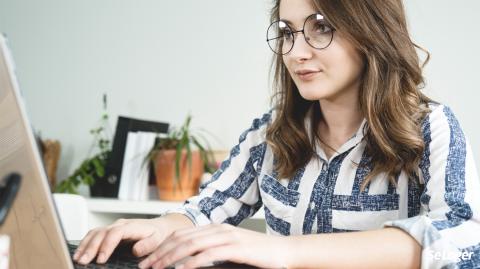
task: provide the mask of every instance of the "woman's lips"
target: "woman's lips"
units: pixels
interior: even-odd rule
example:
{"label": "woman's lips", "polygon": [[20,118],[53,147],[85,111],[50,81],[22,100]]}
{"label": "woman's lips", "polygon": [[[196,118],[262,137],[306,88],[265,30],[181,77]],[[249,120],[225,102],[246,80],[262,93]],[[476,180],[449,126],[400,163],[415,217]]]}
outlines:
{"label": "woman's lips", "polygon": [[295,73],[301,80],[312,80],[315,76],[321,72],[322,71],[300,71]]}

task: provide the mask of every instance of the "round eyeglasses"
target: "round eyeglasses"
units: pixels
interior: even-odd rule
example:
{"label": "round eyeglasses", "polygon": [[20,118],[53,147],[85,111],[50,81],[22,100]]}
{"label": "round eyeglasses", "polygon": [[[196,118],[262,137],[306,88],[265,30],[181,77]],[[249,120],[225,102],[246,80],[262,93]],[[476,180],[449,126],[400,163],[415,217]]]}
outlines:
{"label": "round eyeglasses", "polygon": [[306,18],[302,30],[295,31],[290,27],[286,21],[281,20],[273,22],[267,29],[267,41],[269,46],[273,52],[280,55],[284,55],[290,52],[294,46],[296,33],[303,33],[306,42],[312,47],[316,49],[325,49],[330,45],[333,39],[333,33],[335,30],[325,19],[323,15],[319,14],[312,14]]}

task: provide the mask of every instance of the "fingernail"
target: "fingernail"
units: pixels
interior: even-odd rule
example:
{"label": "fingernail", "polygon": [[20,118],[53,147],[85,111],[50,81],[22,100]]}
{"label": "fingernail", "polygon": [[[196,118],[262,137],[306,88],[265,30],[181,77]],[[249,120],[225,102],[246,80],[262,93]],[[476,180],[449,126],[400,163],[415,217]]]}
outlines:
{"label": "fingernail", "polygon": [[183,269],[184,267],[184,265],[182,264],[178,265],[174,268],[177,269]]}
{"label": "fingernail", "polygon": [[97,263],[105,263],[106,261],[106,256],[104,252],[100,252],[97,259]]}
{"label": "fingernail", "polygon": [[84,263],[84,264],[88,263],[89,260],[87,259],[89,259],[88,254],[85,254],[81,257],[80,262],[80,263]]}
{"label": "fingernail", "polygon": [[75,252],[73,256],[74,260],[77,260],[80,252],[78,250],[76,251]]}
{"label": "fingernail", "polygon": [[141,256],[142,256],[141,253],[142,255],[141,247],[138,247],[138,246],[134,248],[134,251],[136,255]]}
{"label": "fingernail", "polygon": [[142,262],[138,264],[139,268],[142,269],[147,268],[145,267],[146,263],[147,262]]}

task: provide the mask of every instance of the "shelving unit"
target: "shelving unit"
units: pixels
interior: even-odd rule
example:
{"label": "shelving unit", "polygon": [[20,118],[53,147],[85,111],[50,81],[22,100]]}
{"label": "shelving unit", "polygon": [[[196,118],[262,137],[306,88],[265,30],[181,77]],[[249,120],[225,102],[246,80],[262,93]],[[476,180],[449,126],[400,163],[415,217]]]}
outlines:
{"label": "shelving unit", "polygon": [[91,212],[104,213],[134,214],[135,215],[158,215],[168,210],[174,209],[182,206],[182,202],[169,202],[157,200],[143,201],[135,201],[121,200],[113,198],[87,198],[88,207]]}
{"label": "shelving unit", "polygon": [[[182,206],[183,202],[170,202],[157,200],[143,201],[128,201],[111,198],[87,198],[87,205],[90,212],[89,221],[90,228],[108,225],[112,223],[117,219],[122,218],[145,218],[157,216],[168,210],[178,208]],[[263,206],[251,219],[256,220],[264,220]]]}

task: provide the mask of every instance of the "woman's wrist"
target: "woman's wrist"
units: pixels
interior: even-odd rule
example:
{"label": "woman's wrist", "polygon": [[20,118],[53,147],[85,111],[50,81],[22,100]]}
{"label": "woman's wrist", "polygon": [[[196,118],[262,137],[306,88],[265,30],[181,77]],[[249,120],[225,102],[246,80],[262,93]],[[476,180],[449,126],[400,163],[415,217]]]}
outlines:
{"label": "woman's wrist", "polygon": [[164,215],[155,219],[155,222],[158,228],[163,231],[167,231],[167,234],[170,234],[178,230],[195,227],[195,224],[186,216],[182,214],[178,213],[170,213],[165,215]]}
{"label": "woman's wrist", "polygon": [[298,246],[292,236],[272,236],[273,239],[274,237],[273,244],[275,246],[275,256],[280,260],[281,268],[284,269],[291,268],[295,268],[297,252],[296,249]]}
{"label": "woman's wrist", "polygon": [[283,248],[282,252],[285,266],[283,268],[293,269],[294,268],[321,268],[325,261],[329,259],[329,249],[325,248],[324,237],[320,235],[298,235],[294,236],[285,236],[282,243]]}

